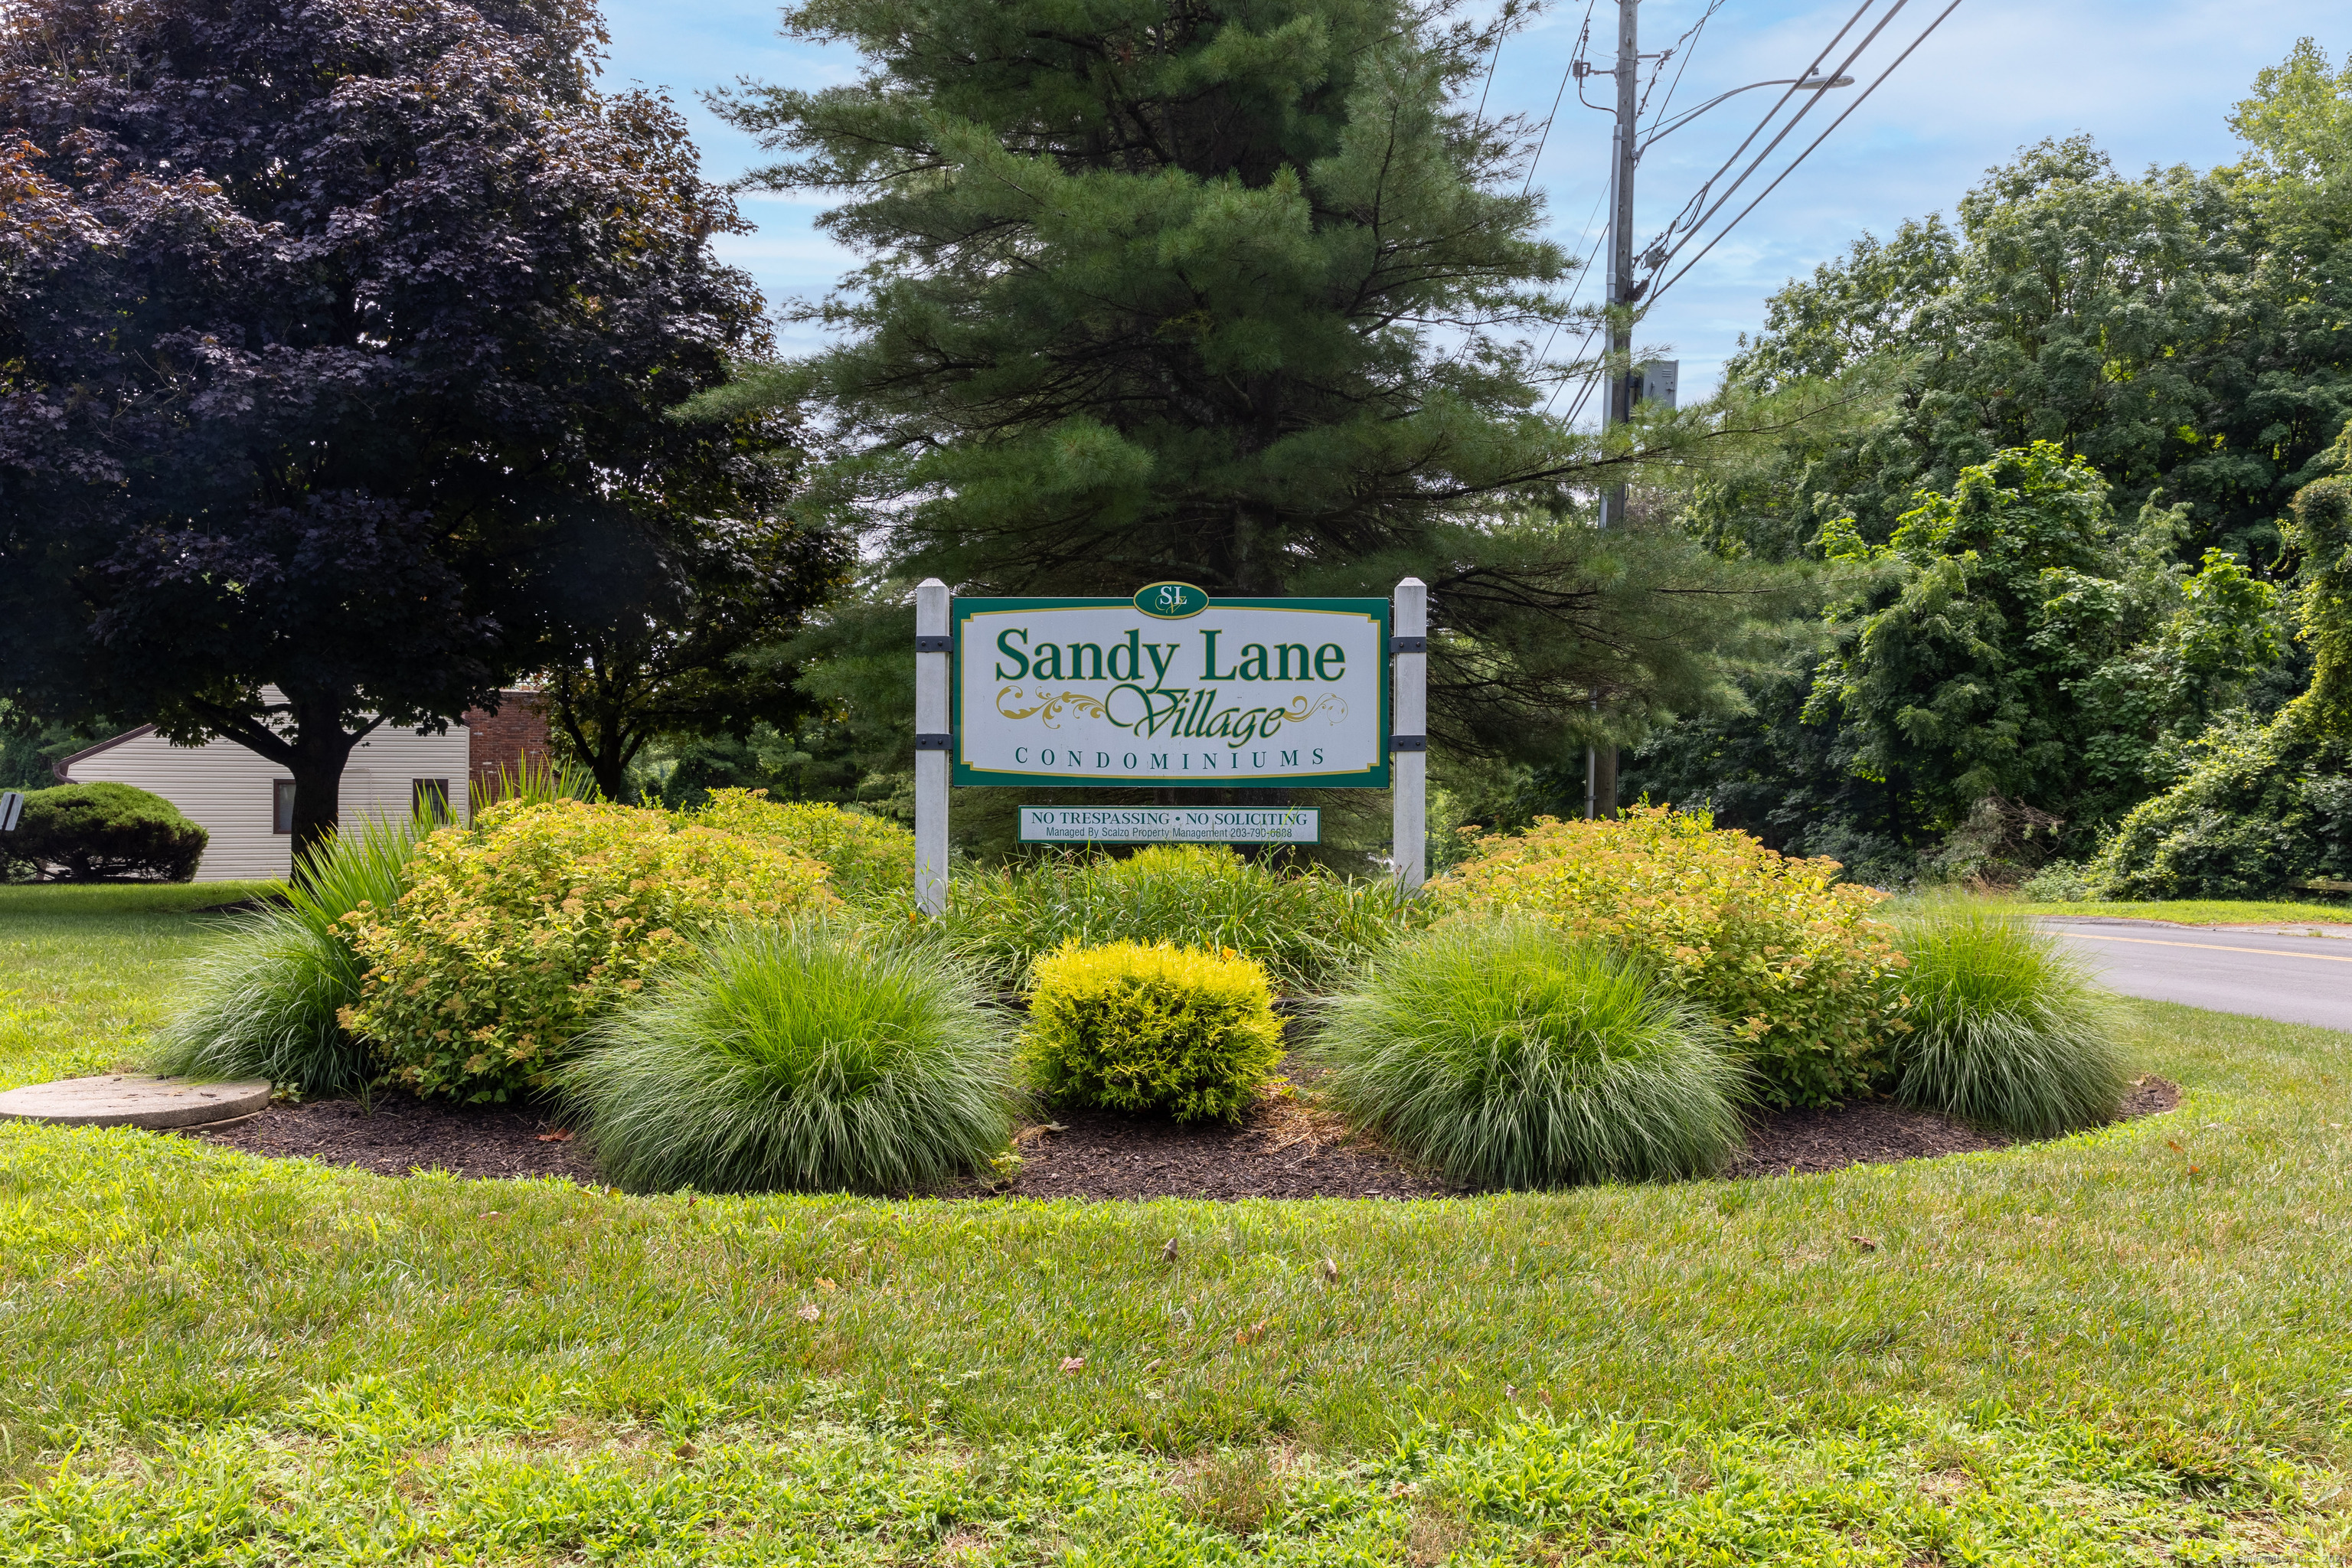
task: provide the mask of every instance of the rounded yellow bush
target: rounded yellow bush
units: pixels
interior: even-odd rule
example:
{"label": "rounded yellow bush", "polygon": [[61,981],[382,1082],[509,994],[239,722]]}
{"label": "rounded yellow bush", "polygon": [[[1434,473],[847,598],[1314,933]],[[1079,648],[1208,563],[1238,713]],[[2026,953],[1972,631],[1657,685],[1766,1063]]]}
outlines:
{"label": "rounded yellow bush", "polygon": [[1542,818],[1524,834],[1484,837],[1454,872],[1429,884],[1429,894],[1441,910],[1486,913],[1519,910],[1545,918],[1572,935],[1595,939],[1645,960],[1715,1018],[1740,1047],[1764,1098],[1783,1105],[1821,1104],[1865,1089],[1888,1071],[1890,1047],[1908,1028],[1899,976],[1906,965],[1893,927],[1869,915],[1886,894],[1839,881],[1836,861],[1785,858],[1745,833],[1714,828],[1708,813],[1635,806],[1612,822]]}
{"label": "rounded yellow bush", "polygon": [[397,907],[388,911],[365,905],[348,918],[356,949],[371,967],[357,1005],[344,1010],[344,1026],[373,1042],[396,1080],[421,1093],[493,1101],[542,1085],[573,1040],[598,1014],[641,989],[649,974],[727,923],[834,906],[824,865],[756,839],[707,826],[679,826],[664,812],[570,800],[501,803],[484,809],[471,828],[436,831],[416,848]]}
{"label": "rounded yellow bush", "polygon": [[1172,946],[1118,942],[1094,947],[1068,944],[1035,962],[1028,1026],[1022,1036],[1021,1059],[1034,1086],[1054,1104],[1137,1111],[1163,1110],[1179,1121],[1235,1117],[1282,1061],[1281,1026],[1272,1009],[1273,990],[1265,966],[1232,952],[1206,952]]}

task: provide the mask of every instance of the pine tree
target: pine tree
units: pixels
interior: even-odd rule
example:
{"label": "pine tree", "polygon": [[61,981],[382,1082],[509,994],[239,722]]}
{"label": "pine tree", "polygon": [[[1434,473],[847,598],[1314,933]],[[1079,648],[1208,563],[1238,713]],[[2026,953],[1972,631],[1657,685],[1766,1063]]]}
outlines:
{"label": "pine tree", "polygon": [[854,43],[868,62],[856,82],[818,89],[760,87],[719,100],[731,121],[792,157],[752,175],[754,184],[840,195],[823,226],[870,259],[820,311],[838,346],[754,374],[702,404],[711,413],[803,402],[832,421],[833,450],[811,473],[813,500],[879,541],[887,571],[945,579],[963,593],[1126,594],[1153,579],[1181,578],[1223,595],[1381,594],[1408,572],[1431,583],[1437,620],[1456,633],[1432,659],[1433,725],[1448,742],[1493,755],[1551,759],[1581,743],[1595,692],[1620,725],[1704,700],[1716,685],[1716,655],[1763,604],[1756,581],[1658,530],[1592,531],[1572,499],[1602,454],[1544,409],[1552,388],[1579,367],[1546,361],[1541,345],[1581,338],[1563,286],[1572,264],[1538,234],[1542,203],[1525,177],[1528,127],[1471,111],[1493,33],[1402,0],[812,0],[785,11],[788,34]]}

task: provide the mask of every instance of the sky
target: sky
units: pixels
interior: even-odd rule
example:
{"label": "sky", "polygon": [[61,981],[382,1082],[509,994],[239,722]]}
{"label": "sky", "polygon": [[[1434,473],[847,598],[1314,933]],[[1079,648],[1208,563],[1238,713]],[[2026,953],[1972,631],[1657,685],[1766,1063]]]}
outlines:
{"label": "sky", "polygon": [[[2158,164],[2214,165],[2238,155],[2226,119],[2262,68],[2281,61],[2299,37],[2313,36],[2338,59],[2352,41],[2340,0],[1960,0],[1956,9],[1771,194],[1654,306],[1636,342],[1680,361],[1683,400],[1706,394],[1741,333],[1758,330],[1773,290],[1840,254],[1864,231],[1886,236],[1904,219],[1945,211],[1990,168],[2042,138],[2090,132],[2126,173]],[[605,84],[666,88],[688,115],[709,174],[728,179],[763,160],[758,145],[709,113],[700,95],[740,79],[806,87],[853,79],[855,56],[777,37],[777,6],[756,0],[606,0],[612,43]],[[1832,39],[1860,0],[1724,0],[1696,42],[1664,67],[1682,73],[1671,102],[1685,108],[1750,81],[1796,77]],[[721,255],[756,278],[772,307],[822,296],[856,260],[814,227],[821,202],[746,193],[741,208],[758,232],[717,240]],[[1610,142],[1610,116],[1580,107],[1571,84],[1555,117],[1536,174],[1553,237],[1581,254],[1598,243]],[[1644,156],[1636,182],[1636,227],[1645,241],[1735,150],[1776,93],[1769,89],[1740,95],[1659,142]],[[1587,13],[1581,1],[1558,0],[1503,45],[1487,89],[1487,111],[1549,116]],[[1859,86],[1825,93],[1801,130],[1723,215],[1728,218],[1794,153],[1857,97],[1947,2],[1910,0],[1853,67]],[[1643,0],[1640,24],[1643,53],[1667,48],[1697,20],[1709,0]],[[1591,58],[1608,65],[1615,55],[1615,0],[1599,0],[1591,14]],[[813,328],[782,334],[788,351],[816,347]],[[1586,95],[1602,103],[1610,83],[1596,78]],[[1874,0],[1874,19],[1895,0]],[[1586,298],[1601,287],[1596,266]]]}

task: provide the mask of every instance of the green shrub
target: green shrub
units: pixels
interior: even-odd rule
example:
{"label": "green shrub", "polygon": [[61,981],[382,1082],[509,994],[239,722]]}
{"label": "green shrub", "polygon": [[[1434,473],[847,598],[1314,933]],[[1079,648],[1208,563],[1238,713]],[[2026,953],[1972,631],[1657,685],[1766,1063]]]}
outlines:
{"label": "green shrub", "polygon": [[1051,1103],[1134,1111],[1164,1111],[1179,1121],[1237,1117],[1282,1061],[1281,1026],[1272,1009],[1272,992],[1264,965],[1232,952],[1214,953],[1122,942],[1094,947],[1069,945],[1035,962],[1029,1022],[1022,1037],[1022,1060],[1033,1082]]}
{"label": "green shrub", "polygon": [[543,1084],[575,1037],[599,1014],[640,990],[650,975],[730,921],[777,917],[834,906],[821,865],[749,838],[703,826],[680,827],[660,811],[561,799],[499,803],[485,808],[470,829],[437,832],[419,846],[396,908],[360,910],[350,919],[356,948],[371,966],[360,1002],[346,1014],[346,1025],[375,1043],[395,1079],[421,1094],[447,1094],[467,1101],[501,1100]]}
{"label": "green shrub", "polygon": [[367,965],[353,945],[353,931],[345,919],[359,910],[389,911],[399,898],[405,868],[429,822],[369,819],[341,829],[311,854],[305,879],[287,889],[284,900],[239,917],[224,940],[194,965],[183,991],[187,1002],[159,1034],[151,1062],[158,1071],[211,1079],[264,1079],[313,1095],[341,1092],[362,1086],[374,1074],[373,1053],[341,1023],[341,1012],[360,1001]]}
{"label": "green shrub", "polygon": [[128,784],[100,781],[26,792],[16,830],[0,839],[0,853],[28,864],[53,879],[79,882],[128,879],[192,881],[208,841],[208,833],[163,797]]}
{"label": "green shrub", "polygon": [[1746,834],[1714,829],[1708,815],[1636,806],[1613,822],[1543,819],[1523,835],[1485,837],[1454,872],[1429,884],[1431,900],[1444,910],[1479,913],[1522,911],[1551,921],[1570,935],[1601,940],[1649,963],[1736,1039],[1760,1097],[1780,1105],[1823,1105],[1868,1089],[1886,1072],[1889,1050],[1904,1030],[1903,958],[1891,926],[1869,915],[1885,894],[1839,882],[1836,862],[1785,858]]}
{"label": "green shrub", "polygon": [[902,1190],[929,1184],[976,1165],[1004,1147],[1013,1126],[1010,1028],[948,961],[932,952],[811,921],[731,930],[708,947],[707,962],[677,973],[599,1023],[562,1077],[568,1098],[583,1119],[590,1152],[609,1178],[629,1191]]}
{"label": "green shrub", "polygon": [[1345,880],[1318,869],[1293,875],[1219,847],[1152,846],[1122,858],[1073,852],[990,873],[958,874],[952,882],[941,935],[953,950],[987,977],[1007,986],[1026,986],[1039,961],[1067,944],[1129,942],[1234,951],[1262,963],[1285,992],[1318,994],[1388,942],[1401,925],[1418,918],[1413,905],[1401,910],[1387,882]]}
{"label": "green shrub", "polygon": [[912,832],[897,824],[828,804],[773,802],[760,789],[716,788],[705,807],[686,816],[687,821],[755,838],[827,866],[830,888],[842,899],[863,902],[907,901],[912,897],[916,846]]}
{"label": "green shrub", "polygon": [[2127,1086],[2106,997],[2060,938],[1980,902],[1957,901],[1931,906],[1903,922],[1902,942],[1910,961],[1913,1029],[1896,1049],[1895,1092],[1904,1102],[2017,1136],[2043,1137],[2101,1122],[2116,1113]]}
{"label": "green shrub", "polygon": [[1717,1169],[1741,1142],[1733,1096],[1740,1076],[1706,1017],[1641,963],[1595,941],[1568,938],[1541,920],[1508,917],[1452,921],[1400,944],[1354,986],[1328,1003],[1309,1056],[1328,1070],[1322,1087],[1343,1115],[1460,1184],[1512,1189],[1704,1174]]}

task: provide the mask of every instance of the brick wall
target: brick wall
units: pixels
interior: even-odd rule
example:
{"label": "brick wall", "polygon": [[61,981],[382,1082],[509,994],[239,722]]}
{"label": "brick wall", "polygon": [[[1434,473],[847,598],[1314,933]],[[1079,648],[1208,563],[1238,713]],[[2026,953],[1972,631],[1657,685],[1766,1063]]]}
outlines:
{"label": "brick wall", "polygon": [[524,689],[502,690],[498,711],[469,710],[463,718],[469,738],[469,779],[485,793],[494,789],[501,769],[515,772],[520,759],[533,767],[544,766],[548,757],[548,725],[537,692]]}

